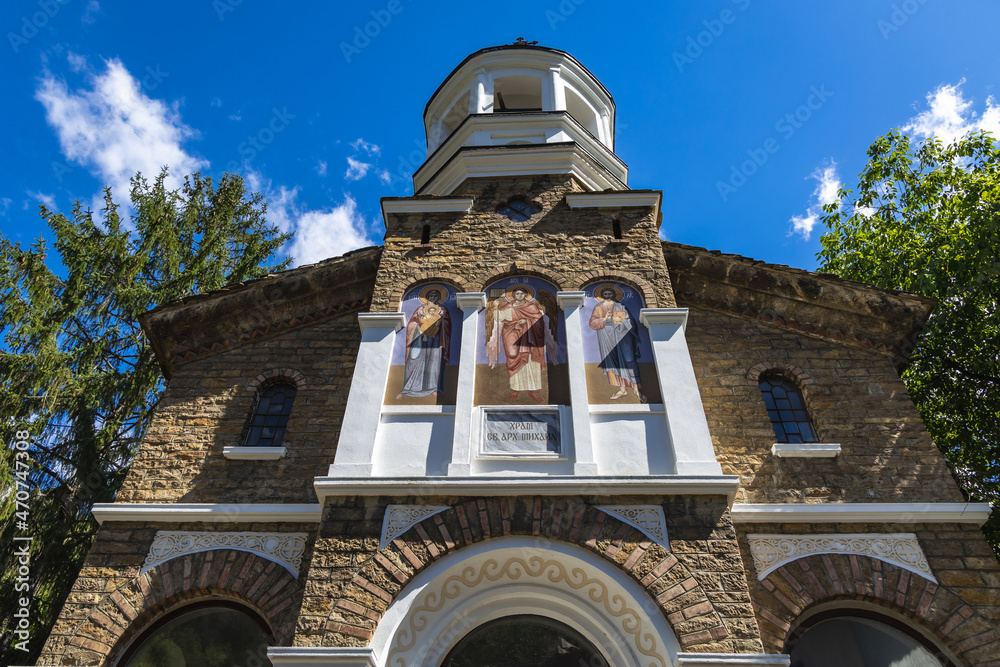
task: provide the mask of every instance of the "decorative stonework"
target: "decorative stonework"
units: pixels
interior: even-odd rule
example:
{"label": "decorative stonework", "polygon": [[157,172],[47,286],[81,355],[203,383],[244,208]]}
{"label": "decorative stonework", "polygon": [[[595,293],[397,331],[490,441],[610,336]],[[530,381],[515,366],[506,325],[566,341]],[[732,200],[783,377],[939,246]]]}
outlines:
{"label": "decorative stonework", "polygon": [[600,506],[596,508],[634,527],[665,548],[669,549],[669,545],[664,513],[662,507],[654,505],[640,505],[636,506]]}
{"label": "decorative stonework", "polygon": [[607,617],[616,619],[624,636],[631,636],[634,653],[650,658],[649,667],[668,667],[656,633],[644,625],[642,610],[631,607],[621,595],[613,592],[602,578],[591,577],[582,567],[566,567],[559,559],[531,556],[527,558],[509,558],[502,563],[490,557],[479,567],[465,567],[458,573],[434,585],[433,590],[423,593],[408,617],[406,626],[399,630],[391,647],[386,664],[396,667],[408,667],[407,657],[413,650],[432,618],[450,604],[454,605],[464,594],[487,582],[531,580],[543,580],[549,585],[564,586],[576,592],[603,610]]}
{"label": "decorative stonework", "polygon": [[444,506],[389,505],[386,509],[381,536],[380,549],[384,549],[394,539],[408,530],[415,524],[426,518],[448,509],[450,507]]}
{"label": "decorative stonework", "polygon": [[281,565],[297,579],[305,547],[306,533],[207,532],[170,531],[158,531],[154,539],[140,573],[145,572],[171,559],[191,553],[222,549],[230,549],[244,551],[257,555]]}
{"label": "decorative stonework", "polygon": [[771,572],[785,564],[803,557],[821,554],[851,554],[871,557],[893,564],[922,576],[937,583],[915,534],[841,534],[835,535],[747,535],[759,582]]}

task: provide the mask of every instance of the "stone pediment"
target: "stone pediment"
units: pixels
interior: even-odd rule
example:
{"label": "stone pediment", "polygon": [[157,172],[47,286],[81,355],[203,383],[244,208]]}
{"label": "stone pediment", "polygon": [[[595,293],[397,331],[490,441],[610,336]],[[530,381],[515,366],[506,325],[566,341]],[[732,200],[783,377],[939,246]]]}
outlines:
{"label": "stone pediment", "polygon": [[169,303],[144,313],[139,319],[167,379],[171,378],[175,365],[233,348],[248,342],[359,309],[368,310],[382,248],[373,247],[352,252],[340,257],[282,272]]}
{"label": "stone pediment", "polygon": [[873,349],[893,355],[897,369],[902,367],[934,305],[934,300],[908,293],[882,289],[837,277],[768,263],[737,255],[664,241],[662,245],[678,304],[712,309],[839,343]]}

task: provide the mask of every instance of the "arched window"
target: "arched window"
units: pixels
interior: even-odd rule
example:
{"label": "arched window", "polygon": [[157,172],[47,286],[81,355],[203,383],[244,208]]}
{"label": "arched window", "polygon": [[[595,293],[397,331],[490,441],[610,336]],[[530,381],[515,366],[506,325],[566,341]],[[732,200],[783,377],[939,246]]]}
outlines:
{"label": "arched window", "polygon": [[613,239],[618,240],[623,240],[623,233],[621,221],[617,217],[612,222]]}
{"label": "arched window", "polygon": [[600,652],[583,635],[564,624],[546,617],[531,615],[515,615],[488,622],[472,631],[457,644],[443,662],[443,667],[479,667],[483,665],[501,665],[513,667],[555,667],[585,665],[589,667],[608,667],[608,663]]}
{"label": "arched window", "polygon": [[424,224],[422,230],[420,243],[423,245],[430,245],[431,229],[429,224]]}
{"label": "arched window", "polygon": [[792,667],[843,667],[849,665],[864,665],[868,667],[950,667],[954,664],[925,641],[919,640],[912,631],[906,633],[901,629],[872,618],[857,616],[834,616],[812,624],[795,641],[790,651]]}
{"label": "arched window", "polygon": [[248,420],[243,446],[250,447],[280,447],[283,439],[297,390],[295,386],[286,382],[275,382],[262,389],[258,394],[254,408]]}
{"label": "arched window", "polygon": [[177,665],[235,665],[268,664],[266,653],[268,646],[272,643],[270,633],[262,622],[235,604],[214,603],[210,605],[189,606],[163,617],[143,633],[126,651],[118,663],[119,667],[171,667]]}
{"label": "arched window", "polygon": [[759,385],[778,443],[811,443],[819,441],[799,388],[788,379],[775,375],[763,375],[759,380]]}

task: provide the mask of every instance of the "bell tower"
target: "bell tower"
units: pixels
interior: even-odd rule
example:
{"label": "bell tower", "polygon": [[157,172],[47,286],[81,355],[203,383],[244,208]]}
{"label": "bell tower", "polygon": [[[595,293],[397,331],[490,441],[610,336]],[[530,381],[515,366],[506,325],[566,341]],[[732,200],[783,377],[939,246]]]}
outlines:
{"label": "bell tower", "polygon": [[513,44],[482,49],[469,56],[447,76],[428,101],[423,115],[428,149],[428,158],[413,176],[414,194],[448,196],[466,178],[548,174],[571,174],[592,191],[627,190],[627,166],[614,154],[615,104],[610,92],[581,64],[567,53],[520,40]]}

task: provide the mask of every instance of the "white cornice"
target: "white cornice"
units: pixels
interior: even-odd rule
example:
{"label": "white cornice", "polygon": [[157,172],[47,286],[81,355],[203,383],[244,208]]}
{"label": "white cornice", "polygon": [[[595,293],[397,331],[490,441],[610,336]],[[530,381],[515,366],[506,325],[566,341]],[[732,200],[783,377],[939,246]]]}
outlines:
{"label": "white cornice", "polygon": [[689,310],[686,308],[644,308],[640,310],[640,322],[646,326],[651,327],[659,325],[667,325],[680,324],[681,328],[686,331],[686,325],[688,318]]}
{"label": "white cornice", "polygon": [[322,509],[321,504],[245,504],[201,503],[197,504],[185,503],[98,503],[93,506],[92,513],[99,523],[110,521],[167,522],[211,522],[242,523],[258,521],[265,522],[304,522],[315,523],[321,521]]}
{"label": "white cornice", "polygon": [[658,210],[662,196],[660,192],[627,192],[566,194],[566,200],[570,209],[598,208],[647,207],[653,207]]}
{"label": "white cornice", "polygon": [[473,495],[484,496],[529,495],[561,496],[574,495],[599,496],[630,495],[725,495],[732,501],[740,481],[737,475],[703,476],[671,475],[636,477],[595,476],[591,477],[546,475],[533,477],[484,476],[478,477],[316,477],[314,481],[315,491],[322,504],[328,497],[351,496],[440,496]]}
{"label": "white cornice", "polygon": [[233,460],[276,460],[282,458],[286,455],[287,451],[286,447],[231,446],[223,447],[223,454],[225,458]]}
{"label": "white cornice", "polygon": [[841,445],[834,443],[774,443],[771,449],[773,455],[780,458],[830,458],[835,457],[841,453]]}
{"label": "white cornice", "polygon": [[405,314],[401,312],[391,313],[372,313],[359,313],[358,320],[362,332],[369,328],[393,329],[397,331],[401,330],[406,324],[406,319]]}
{"label": "white cornice", "polygon": [[357,667],[376,667],[375,651],[371,648],[339,647],[268,647],[267,656],[275,667],[307,667],[322,666]]}
{"label": "white cornice", "polygon": [[790,663],[790,656],[786,654],[731,654],[709,653],[677,653],[677,667],[756,667],[760,666],[777,667],[787,667]]}
{"label": "white cornice", "polygon": [[733,505],[731,512],[734,523],[744,524],[761,523],[849,523],[853,522],[890,523],[962,523],[982,525],[990,515],[990,505],[986,503],[848,503],[826,504],[791,503],[749,504],[737,503]]}
{"label": "white cornice", "polygon": [[616,157],[601,144],[596,142],[596,156],[584,142],[539,143],[515,146],[459,146],[440,164],[428,162],[414,175],[414,190],[421,195],[447,196],[468,178],[499,178],[517,176],[535,176],[565,174],[573,175],[587,188],[594,191],[611,190],[627,190],[627,171],[624,167],[614,170],[609,168],[609,156]]}
{"label": "white cornice", "polygon": [[562,309],[583,307],[587,295],[585,291],[559,291],[556,295],[557,303]]}
{"label": "white cornice", "polygon": [[417,199],[396,199],[382,198],[381,203],[384,218],[391,214],[432,213],[466,213],[470,211],[475,200],[468,198]]}

